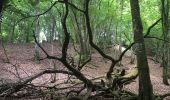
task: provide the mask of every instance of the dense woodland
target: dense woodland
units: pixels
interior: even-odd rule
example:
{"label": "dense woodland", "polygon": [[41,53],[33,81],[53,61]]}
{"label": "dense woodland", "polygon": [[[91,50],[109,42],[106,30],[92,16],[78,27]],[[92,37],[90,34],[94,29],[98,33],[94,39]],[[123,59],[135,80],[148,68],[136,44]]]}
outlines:
{"label": "dense woodland", "polygon": [[[0,0],[0,16],[1,20],[0,25],[0,93],[0,99],[5,100],[89,100],[170,100],[169,82],[170,76],[170,43],[169,9],[170,0]],[[167,92],[161,92],[161,89],[167,89]]]}

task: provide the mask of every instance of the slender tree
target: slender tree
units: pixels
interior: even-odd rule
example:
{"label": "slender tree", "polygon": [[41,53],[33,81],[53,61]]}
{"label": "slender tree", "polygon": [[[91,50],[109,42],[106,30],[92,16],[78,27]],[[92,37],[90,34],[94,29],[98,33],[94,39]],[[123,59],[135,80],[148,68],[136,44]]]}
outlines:
{"label": "slender tree", "polygon": [[[74,25],[73,23],[76,34],[75,35],[77,40],[76,40],[79,45],[80,45],[80,49],[79,58],[78,65],[80,65],[88,60],[86,59],[89,59],[90,51],[88,40],[88,36],[86,31],[86,27],[84,14],[80,13],[80,14],[73,8],[71,6],[71,10],[73,14],[73,18],[72,18],[73,20],[71,21],[75,21]],[[85,2],[84,4],[85,1],[82,3],[79,4],[84,6],[83,7],[85,6]],[[77,69],[81,70],[82,68],[80,67]]]}
{"label": "slender tree", "polygon": [[145,48],[144,40],[143,35],[143,28],[140,15],[140,11],[139,4],[138,0],[130,0],[131,10],[132,18],[133,28],[134,36],[134,40],[136,49],[135,53],[136,51],[137,60],[137,64],[139,75],[139,95],[138,100],[153,100],[153,91],[151,82],[149,74],[149,68],[146,55]]}

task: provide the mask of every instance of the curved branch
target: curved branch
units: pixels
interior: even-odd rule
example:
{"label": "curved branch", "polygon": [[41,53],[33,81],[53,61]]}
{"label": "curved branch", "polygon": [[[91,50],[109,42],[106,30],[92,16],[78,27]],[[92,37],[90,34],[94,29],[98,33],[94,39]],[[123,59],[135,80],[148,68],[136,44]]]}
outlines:
{"label": "curved branch", "polygon": [[83,74],[78,70],[76,69],[68,63],[66,59],[67,55],[67,51],[69,43],[70,35],[70,34],[67,29],[66,20],[69,12],[68,5],[68,0],[64,0],[65,10],[65,14],[63,18],[61,24],[62,22],[63,31],[65,35],[65,38],[64,43],[62,49],[62,56],[61,61],[65,66],[66,68],[72,72],[73,72],[74,75],[80,80],[84,82],[87,86],[88,87],[93,87],[93,85],[91,81],[87,78],[83,75],[85,74]]}
{"label": "curved branch", "polygon": [[115,58],[114,60],[111,56],[105,54],[93,41],[93,37],[90,23],[89,12],[89,1],[91,0],[86,0],[85,9],[85,13],[84,11],[86,22],[87,31],[89,36],[89,42],[92,47],[98,51],[101,56],[113,62],[115,62]]}

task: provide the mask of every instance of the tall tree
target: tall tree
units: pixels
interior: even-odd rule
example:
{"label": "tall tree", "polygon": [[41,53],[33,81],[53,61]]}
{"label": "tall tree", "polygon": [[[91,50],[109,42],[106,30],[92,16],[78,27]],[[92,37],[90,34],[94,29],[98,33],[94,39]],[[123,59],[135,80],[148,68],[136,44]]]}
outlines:
{"label": "tall tree", "polygon": [[165,42],[168,41],[168,34],[169,20],[168,22],[169,18],[168,20],[169,12],[169,0],[161,0],[161,11],[162,23],[162,27],[163,37],[165,41],[163,42],[163,49],[162,64],[161,64],[163,67],[163,82],[165,85],[169,85],[168,80],[168,42]]}
{"label": "tall tree", "polygon": [[140,15],[140,11],[139,4],[138,0],[130,0],[131,11],[132,17],[133,28],[134,36],[134,40],[136,49],[135,53],[136,51],[137,60],[137,64],[139,75],[139,95],[138,100],[153,100],[153,90],[149,74],[149,68],[146,55],[145,48],[144,40],[143,35],[143,28]]}

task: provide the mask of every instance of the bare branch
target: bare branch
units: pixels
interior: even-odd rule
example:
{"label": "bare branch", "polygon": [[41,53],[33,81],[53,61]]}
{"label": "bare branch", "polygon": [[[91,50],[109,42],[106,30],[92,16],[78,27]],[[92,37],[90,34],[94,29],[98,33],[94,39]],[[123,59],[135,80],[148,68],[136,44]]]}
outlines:
{"label": "bare branch", "polygon": [[151,29],[159,23],[160,20],[161,22],[162,18],[159,18],[156,22],[151,25],[147,30],[147,32],[144,36],[144,38],[148,36],[150,33]]}

